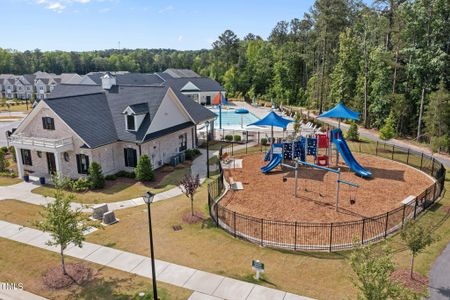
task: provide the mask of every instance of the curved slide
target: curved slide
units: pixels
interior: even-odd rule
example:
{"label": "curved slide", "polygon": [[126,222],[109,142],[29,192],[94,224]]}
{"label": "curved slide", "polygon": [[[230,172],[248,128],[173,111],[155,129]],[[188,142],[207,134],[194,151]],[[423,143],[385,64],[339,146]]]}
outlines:
{"label": "curved slide", "polygon": [[372,176],[371,172],[363,167],[357,162],[348,146],[348,145],[343,137],[341,129],[336,129],[332,131],[332,142],[336,145],[337,149],[347,165],[348,165],[350,169],[363,178],[367,178]]}
{"label": "curved slide", "polygon": [[261,168],[261,170],[263,173],[267,173],[272,170],[279,165],[282,161],[282,154],[276,153],[275,152],[272,156],[272,158],[269,163],[265,166]]}

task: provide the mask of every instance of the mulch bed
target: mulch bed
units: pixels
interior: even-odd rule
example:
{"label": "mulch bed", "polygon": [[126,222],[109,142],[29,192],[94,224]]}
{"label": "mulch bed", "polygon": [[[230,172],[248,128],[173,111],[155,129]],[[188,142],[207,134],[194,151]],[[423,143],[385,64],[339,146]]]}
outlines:
{"label": "mulch bed", "polygon": [[204,221],[205,217],[204,216],[201,212],[194,212],[194,215],[191,214],[191,212],[184,214],[182,218],[183,222],[187,223],[188,224],[196,224]]}
{"label": "mulch bed", "polygon": [[79,264],[66,264],[66,271],[68,275],[64,275],[62,269],[61,265],[56,266],[49,269],[43,276],[43,281],[46,286],[53,289],[60,289],[68,287],[75,283],[78,285],[82,285],[90,281],[93,277],[93,273],[91,269],[86,266],[82,264],[78,263]]}
{"label": "mulch bed", "polygon": [[428,284],[428,278],[425,277],[417,273],[413,273],[413,278],[410,277],[410,271],[405,269],[399,269],[392,273],[391,277],[394,281],[398,282],[404,286],[405,287],[416,292],[422,292],[427,288]]}
{"label": "mulch bed", "polygon": [[[244,186],[244,190],[228,192],[221,201],[221,205],[232,211],[257,218],[262,218],[269,220],[307,222],[322,222],[326,223],[357,220],[382,214],[402,206],[401,201],[410,195],[417,196],[433,183],[430,177],[406,165],[370,155],[354,154],[359,163],[373,173],[373,179],[364,179],[349,171],[345,165],[341,165],[341,179],[361,185],[357,189],[341,184],[341,188],[339,204],[340,211],[336,212],[335,206],[336,196],[336,174],[329,172],[304,167],[299,171],[298,190],[298,196],[294,198],[294,172],[280,168],[265,175],[259,169],[267,163],[263,161],[263,153],[243,156],[243,169],[225,170],[226,178],[233,177],[234,181],[241,181]],[[356,197],[355,201],[350,201],[351,196]]]}

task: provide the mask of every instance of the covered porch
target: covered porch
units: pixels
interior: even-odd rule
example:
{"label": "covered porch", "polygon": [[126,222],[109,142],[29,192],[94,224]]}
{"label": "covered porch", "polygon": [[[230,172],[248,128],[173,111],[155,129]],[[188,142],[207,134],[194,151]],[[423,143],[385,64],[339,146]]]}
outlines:
{"label": "covered porch", "polygon": [[9,138],[10,145],[14,146],[17,162],[18,175],[22,178],[26,173],[36,177],[43,177],[50,178],[53,173],[63,174],[63,161],[69,161],[70,157],[69,152],[74,151],[74,146],[72,137],[57,139],[53,139],[33,137],[29,137],[18,135],[14,135]]}

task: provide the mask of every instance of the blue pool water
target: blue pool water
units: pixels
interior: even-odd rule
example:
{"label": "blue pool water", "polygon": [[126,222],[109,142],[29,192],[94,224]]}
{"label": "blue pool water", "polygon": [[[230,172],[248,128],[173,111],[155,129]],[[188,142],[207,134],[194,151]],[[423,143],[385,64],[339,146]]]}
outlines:
{"label": "blue pool water", "polygon": [[[222,128],[225,129],[245,129],[247,125],[257,121],[259,120],[256,116],[249,112],[248,114],[235,114],[234,109],[232,110],[224,110],[223,108],[222,113]],[[215,129],[219,129],[219,116],[218,116],[214,123],[214,127]],[[219,115],[219,111],[216,109],[211,109],[211,112],[212,111],[218,115]],[[241,116],[242,118],[242,127],[241,124]]]}

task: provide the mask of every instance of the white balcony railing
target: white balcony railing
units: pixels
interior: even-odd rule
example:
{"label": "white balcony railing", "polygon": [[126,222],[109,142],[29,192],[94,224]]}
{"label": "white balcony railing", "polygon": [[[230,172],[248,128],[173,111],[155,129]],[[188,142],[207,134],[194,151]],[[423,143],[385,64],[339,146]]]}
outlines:
{"label": "white balcony railing", "polygon": [[18,135],[11,135],[9,139],[10,144],[16,146],[20,148],[33,149],[39,150],[40,149],[56,150],[65,151],[73,149],[73,141],[71,137],[58,139],[54,139],[34,137],[29,137]]}

